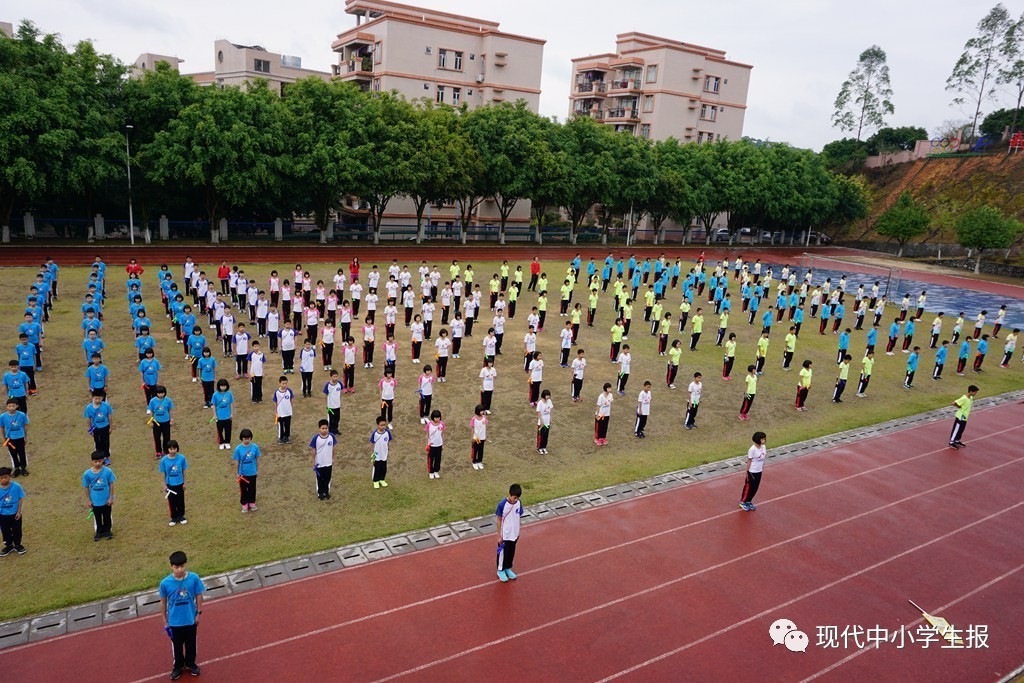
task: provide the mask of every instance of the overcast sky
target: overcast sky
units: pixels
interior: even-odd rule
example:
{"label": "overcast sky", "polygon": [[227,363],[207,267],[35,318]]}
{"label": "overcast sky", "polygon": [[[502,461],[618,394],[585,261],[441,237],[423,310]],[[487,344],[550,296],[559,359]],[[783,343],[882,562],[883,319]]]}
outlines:
{"label": "overcast sky", "polygon": [[[948,0],[861,0],[852,3],[845,0],[716,0],[710,3],[677,0],[421,0],[428,7],[501,22],[504,31],[546,39],[540,113],[564,118],[567,112],[571,58],[614,50],[615,34],[634,30],[725,50],[728,58],[753,65],[744,134],[816,149],[842,134],[830,125],[833,102],[841,84],[863,50],[876,43],[888,53],[896,111],[889,125],[922,125],[932,134],[945,120],[969,118],[967,109],[949,106],[952,95],[944,90],[946,77],[978,22],[994,2],[970,3]],[[300,56],[304,67],[326,70],[337,61],[329,46],[336,35],[354,26],[355,18],[344,13],[344,0],[94,0],[39,0],[18,3],[13,17],[11,4],[0,10],[0,20],[16,23],[29,18],[45,31],[61,34],[67,44],[91,38],[99,49],[130,64],[142,51],[173,55],[185,59],[182,72],[213,70],[213,40],[224,37],[236,43],[259,44],[273,52]],[[1005,3],[1012,15],[1020,15],[1024,0]]]}

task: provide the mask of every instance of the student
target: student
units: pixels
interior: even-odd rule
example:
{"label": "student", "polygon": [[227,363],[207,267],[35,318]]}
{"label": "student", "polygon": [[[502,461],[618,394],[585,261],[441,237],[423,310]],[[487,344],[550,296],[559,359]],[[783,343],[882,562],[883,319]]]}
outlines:
{"label": "student", "polygon": [[116,480],[114,472],[103,464],[108,455],[105,451],[95,450],[91,455],[92,466],[83,473],[82,480],[82,485],[85,490],[87,505],[92,509],[95,531],[93,540],[98,541],[102,538],[113,539],[111,530],[112,524],[111,512],[114,501],[113,485]]}
{"label": "student", "polygon": [[496,509],[497,525],[499,538],[497,558],[497,574],[500,581],[504,583],[517,578],[513,570],[513,564],[520,531],[520,519],[523,514],[523,507],[520,498],[523,490],[519,484],[511,484],[507,497],[500,501]]}
{"label": "student", "polygon": [[101,388],[92,392],[90,401],[85,408],[83,415],[88,421],[89,430],[93,437],[95,451],[104,453],[104,457],[109,463],[110,453],[110,446],[111,416],[115,410],[105,401],[106,393]]}
{"label": "student", "polygon": [[872,353],[874,352],[877,340],[877,326],[873,325],[866,335],[866,353]]}
{"label": "student", "polygon": [[474,469],[480,470],[484,469],[483,462],[484,451],[487,435],[486,431],[488,422],[483,405],[477,405],[474,411],[474,415],[470,421],[470,428],[472,437],[471,450],[471,463]]}
{"label": "student", "polygon": [[285,444],[290,443],[290,432],[291,420],[293,413],[293,407],[292,402],[294,398],[294,393],[288,386],[288,379],[284,376],[279,376],[279,387],[275,392],[273,398],[275,405],[275,421],[278,426],[278,444]]}
{"label": "student", "polygon": [[[253,434],[249,429],[242,429],[240,433],[241,443],[235,447],[232,457],[236,464],[235,468],[240,490],[241,512],[257,511],[256,502],[256,491],[258,471],[258,460],[262,455],[259,446],[252,442]],[[286,378],[281,378],[283,382],[287,382]]]}
{"label": "student", "polygon": [[362,327],[363,341],[363,354],[364,368],[374,368],[373,359],[375,343],[375,326],[371,318],[367,317]]}
{"label": "student", "polygon": [[237,325],[238,330],[233,336],[236,372],[236,379],[240,379],[248,376],[248,360],[251,336],[246,330],[244,322]]}
{"label": "student", "polygon": [[303,343],[303,347],[300,352],[300,369],[302,397],[312,397],[312,381],[316,356],[316,352],[310,340],[306,339]]}
{"label": "student", "polygon": [[542,358],[542,352],[538,350],[533,355],[533,359],[529,363],[528,370],[530,375],[528,384],[529,394],[529,402],[531,406],[536,406],[541,389],[543,377],[543,372],[544,362]]}
{"label": "student", "polygon": [[433,373],[430,364],[424,366],[423,371],[417,381],[417,392],[419,395],[419,415],[421,424],[427,424],[429,421],[429,416],[431,408],[433,391],[433,385],[437,379]]}
{"label": "student", "polygon": [[949,446],[955,448],[959,448],[967,446],[961,440],[966,428],[967,423],[975,397],[980,389],[975,385],[970,385],[966,393],[951,404],[958,409],[955,414],[954,423],[949,442]]}
{"label": "student", "polygon": [[[429,479],[439,479],[443,447],[443,434],[445,430],[445,425],[442,420],[442,415],[440,411],[435,409],[431,413],[425,427],[428,475]],[[426,366],[425,371],[430,367]]]}
{"label": "student", "polygon": [[862,361],[862,369],[859,380],[856,396],[860,398],[866,398],[866,390],[871,378],[874,362],[874,351],[868,351]]}
{"label": "student", "polygon": [[943,340],[941,347],[936,350],[935,361],[932,378],[934,380],[940,380],[942,371],[947,357],[949,341],[947,340]]}
{"label": "student", "polygon": [[1005,369],[1009,367],[1009,363],[1015,351],[1016,341],[1019,334],[1019,328],[1013,328],[1012,332],[1006,336],[1004,347],[1004,356],[999,366]]}
{"label": "student", "polygon": [[392,428],[393,417],[393,410],[395,394],[395,388],[397,383],[393,376],[392,368],[386,367],[382,378],[378,383],[380,395],[380,416],[387,418],[389,430]]}
{"label": "student", "polygon": [[252,345],[252,349],[249,355],[249,369],[251,400],[254,403],[258,404],[262,403],[263,397],[263,381],[266,358],[265,354],[261,351],[259,342],[253,340]]}
{"label": "student", "polygon": [[30,379],[28,375],[19,368],[19,361],[15,360],[11,360],[8,364],[8,372],[4,374],[0,380],[10,399],[14,399],[18,407],[21,412],[27,414],[27,398],[30,385]]}
{"label": "student", "polygon": [[998,335],[1004,324],[1007,311],[1007,305],[1002,305],[997,313],[997,315],[993,329],[992,338],[998,339]]}
{"label": "student", "polygon": [[[681,341],[677,339],[672,341],[672,346],[668,350],[668,358],[666,372],[666,384],[669,389],[675,389],[675,380],[678,374],[682,352]],[[726,360],[725,365],[730,367],[728,361],[729,346],[726,346]],[[735,336],[734,334],[729,336],[731,341]],[[723,366],[723,374],[727,371]],[[733,350],[735,346],[735,342],[733,342]]]}
{"label": "student", "polygon": [[173,415],[174,403],[167,395],[166,387],[158,385],[154,387],[154,396],[147,405],[146,413],[151,416],[150,420],[152,429],[155,452],[157,458],[163,457],[167,452],[171,439],[171,428],[173,424]]}
{"label": "student", "polygon": [[755,365],[748,365],[747,374],[745,377],[746,389],[744,398],[740,409],[739,420],[749,420],[749,412],[752,406],[756,396],[758,378]]}
{"label": "student", "polygon": [[443,383],[447,381],[447,367],[453,345],[453,341],[449,338],[447,329],[441,329],[435,342],[435,357],[437,368],[437,376],[439,381]]}
{"label": "student", "polygon": [[756,510],[753,500],[759,487],[764,464],[766,460],[766,433],[758,431],[752,437],[753,444],[748,450],[747,460],[748,462],[745,474],[745,481],[739,505],[744,511],[752,511]]}
{"label": "student", "polygon": [[339,380],[339,371],[331,369],[330,374],[330,379],[324,386],[322,392],[327,397],[326,401],[328,428],[329,433],[336,435],[340,435],[339,428],[341,401],[341,395],[344,391],[344,386]]}
{"label": "student", "polygon": [[959,376],[963,376],[970,351],[970,343],[973,339],[969,336],[964,338],[958,351],[958,358],[956,370],[956,374]]}
{"label": "student", "polygon": [[354,383],[357,348],[353,337],[347,336],[341,349],[343,357],[343,376],[342,383],[344,386],[343,393],[355,393]]}
{"label": "student", "polygon": [[894,349],[898,339],[901,322],[899,318],[894,318],[894,319],[890,326],[888,334],[888,341],[886,351],[886,355],[894,356]]}
{"label": "student", "polygon": [[698,413],[702,392],[702,373],[696,372],[693,376],[693,380],[688,387],[689,396],[685,416],[685,425],[686,429],[693,429],[698,427],[695,421]]}
{"label": "student", "polygon": [[486,415],[490,415],[494,388],[494,381],[498,371],[493,367],[494,359],[490,358],[485,360],[484,366],[480,369],[479,376],[481,383],[480,404],[483,408]]}
{"label": "student", "polygon": [[[86,339],[82,343],[87,368],[91,362],[92,355],[101,355],[106,346],[103,340],[98,338],[96,331],[90,330]],[[34,372],[30,375],[30,379],[34,379]]]}
{"label": "student", "polygon": [[757,341],[756,355],[755,362],[757,375],[762,375],[766,359],[767,351],[770,343],[769,332],[762,329],[761,337]]}
{"label": "student", "polygon": [[321,347],[321,359],[324,370],[328,371],[332,368],[335,336],[335,329],[332,321],[326,320],[321,333],[321,337],[319,343]]}
{"label": "student", "polygon": [[312,452],[317,496],[320,501],[331,499],[330,493],[334,452],[336,437],[329,430],[329,421],[321,418],[318,422],[318,431],[312,438],[309,445]]}
{"label": "student", "polygon": [[553,405],[551,398],[551,391],[545,390],[540,393],[540,398],[536,405],[537,419],[537,450],[538,454],[548,454],[547,448],[550,434],[551,416]]}
{"label": "student", "polygon": [[620,396],[625,394],[626,385],[627,385],[631,368],[631,354],[629,344],[624,344],[615,362],[619,365],[617,380],[617,392]]}
{"label": "student", "polygon": [[944,313],[940,312],[933,321],[931,328],[931,336],[929,348],[936,349],[941,333]]}
{"label": "student", "polygon": [[850,336],[852,332],[850,328],[845,328],[845,330],[840,334],[838,339],[837,358],[836,364],[838,365],[842,362],[843,358],[848,352],[850,341]]}
{"label": "student", "polygon": [[279,333],[283,372],[285,374],[294,374],[294,360],[296,348],[296,333],[291,320],[285,320],[284,327]]}
{"label": "student", "polygon": [[608,426],[610,421],[611,405],[614,400],[611,389],[612,385],[605,382],[602,393],[597,397],[595,417],[595,432],[594,443],[600,446],[607,445],[607,440]]}
{"label": "student", "polygon": [[204,347],[202,351],[202,356],[193,364],[193,368],[198,370],[200,380],[202,385],[204,401],[204,408],[211,408],[211,402],[214,389],[216,374],[217,360],[212,357],[212,353],[210,347]]}
{"label": "student", "polygon": [[584,348],[577,351],[577,358],[573,360],[571,365],[572,371],[571,398],[573,402],[579,402],[583,400],[581,396],[584,380],[585,369],[587,364]]}
{"label": "student", "polygon": [[203,594],[205,587],[198,575],[186,570],[187,556],[183,551],[176,551],[170,555],[171,574],[162,580],[159,586],[159,592],[161,599],[161,613],[164,618],[164,625],[169,631],[172,642],[173,662],[170,678],[176,681],[186,668],[192,676],[199,676],[202,670],[196,663],[196,642],[199,617],[202,613]]}
{"label": "student", "polygon": [[233,409],[234,398],[232,393],[229,389],[229,382],[225,379],[219,379],[216,385],[216,392],[211,395],[211,405],[215,410],[218,450],[231,450],[230,444],[231,440]]}
{"label": "student", "polygon": [[18,408],[18,402],[13,398],[8,398],[5,405],[6,411],[0,415],[0,442],[6,445],[12,459],[12,470],[8,473],[15,478],[28,475],[26,450],[27,426],[30,422],[26,414]]}
{"label": "student", "polygon": [[852,357],[850,354],[844,354],[838,366],[838,373],[832,401],[835,403],[842,403],[841,396],[845,390],[848,379],[849,367]]}
{"label": "student", "polygon": [[20,484],[12,481],[12,477],[17,475],[8,467],[0,467],[0,534],[2,534],[3,546],[0,550],[0,558],[15,552],[24,554],[28,551],[22,544],[22,533],[25,492]]}
{"label": "student", "polygon": [[185,470],[189,467],[184,455],[180,454],[178,442],[174,440],[168,440],[158,466],[158,470],[161,475],[169,510],[169,526],[174,526],[178,524],[188,524],[185,515]]}
{"label": "student", "polygon": [[616,362],[625,332],[625,329],[621,318],[617,318],[610,330],[611,334],[611,341],[609,357],[610,362]]}
{"label": "student", "polygon": [[388,486],[386,480],[388,459],[390,442],[394,440],[391,430],[387,427],[387,423],[384,417],[378,417],[376,421],[377,428],[371,432],[369,440],[373,447],[372,461],[373,465],[372,483],[375,489]]}
{"label": "student", "polygon": [[984,326],[987,314],[987,310],[982,310],[977,316],[975,321],[973,337],[976,341],[981,335],[981,333]]}
{"label": "student", "polygon": [[690,350],[695,351],[702,332],[703,320],[702,309],[698,307],[691,321],[691,335]]}
{"label": "student", "polygon": [[807,411],[806,400],[808,396],[812,381],[813,372],[811,368],[813,363],[809,359],[802,362],[802,368],[799,373],[799,377],[796,397],[795,408],[798,411]]}
{"label": "student", "polygon": [[36,352],[35,345],[29,342],[27,334],[21,333],[19,336],[19,344],[15,346],[15,354],[17,358],[17,369],[28,377],[28,395],[35,395],[37,391],[35,379],[35,356]]}
{"label": "student", "polygon": [[645,381],[642,390],[638,395],[637,401],[636,420],[634,428],[635,435],[639,438],[645,438],[645,428],[649,419],[652,396],[651,388],[653,384],[649,381]]}
{"label": "student", "polygon": [[988,348],[989,343],[988,342],[989,334],[983,334],[977,342],[975,359],[973,365],[973,370],[975,373],[979,373],[983,372],[982,367]]}
{"label": "student", "polygon": [[904,339],[902,347],[902,353],[908,353],[912,342],[915,330],[915,324],[913,319],[909,319],[905,322],[904,331]]}
{"label": "student", "polygon": [[110,373],[108,368],[102,364],[101,358],[98,353],[93,353],[91,357],[92,364],[88,366],[85,374],[87,378],[89,392],[97,390],[105,391],[108,377]]}

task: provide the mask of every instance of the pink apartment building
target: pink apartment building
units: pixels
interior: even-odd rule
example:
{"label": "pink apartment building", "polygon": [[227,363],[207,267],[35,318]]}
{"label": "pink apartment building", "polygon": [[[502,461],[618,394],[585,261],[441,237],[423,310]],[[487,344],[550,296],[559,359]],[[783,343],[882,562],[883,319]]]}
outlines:
{"label": "pink apartment building", "polygon": [[[411,101],[424,98],[440,103],[473,107],[524,100],[532,111],[538,111],[544,40],[502,32],[496,22],[406,5],[386,0],[346,0],[346,12],[356,17],[356,26],[338,35],[331,48],[339,55],[333,71],[340,80],[354,82],[368,91],[396,91]],[[389,205],[384,224],[407,225],[416,223],[412,201],[397,198]],[[454,205],[430,206],[429,223],[441,227],[455,225],[457,213]],[[498,211],[489,199],[477,209],[477,225],[498,224]],[[507,222],[511,225],[529,225],[530,202],[520,201]],[[356,217],[346,210],[346,221]],[[349,209],[359,209],[358,203]]]}

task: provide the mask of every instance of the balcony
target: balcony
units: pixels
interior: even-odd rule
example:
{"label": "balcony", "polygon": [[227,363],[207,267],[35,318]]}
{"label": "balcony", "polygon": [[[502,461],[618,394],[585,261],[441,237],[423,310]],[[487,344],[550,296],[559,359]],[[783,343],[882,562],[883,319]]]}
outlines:
{"label": "balcony", "polygon": [[627,108],[620,107],[616,108],[609,108],[605,111],[604,118],[605,121],[618,121],[639,120],[639,110],[636,108]]}
{"label": "balcony", "polygon": [[642,86],[640,78],[632,78],[616,79],[610,82],[609,91],[628,90],[640,90]]}
{"label": "balcony", "polygon": [[588,82],[576,83],[576,93],[605,93],[607,89],[607,85],[602,81],[592,81]]}
{"label": "balcony", "polygon": [[[357,32],[346,37],[340,37],[336,40],[332,42],[332,49],[336,52],[341,52],[345,48],[357,48],[360,46],[373,46],[376,40],[375,35],[361,32]],[[340,34],[343,36],[346,34]]]}
{"label": "balcony", "polygon": [[351,80],[355,81],[368,80],[372,79],[373,67],[374,67],[372,55],[366,55],[361,57],[356,57],[350,60],[345,64],[340,66],[343,73],[341,77],[344,80]]}
{"label": "balcony", "polygon": [[573,113],[574,115],[579,117],[588,116],[593,119],[599,121],[604,118],[604,110],[599,107],[574,109]]}

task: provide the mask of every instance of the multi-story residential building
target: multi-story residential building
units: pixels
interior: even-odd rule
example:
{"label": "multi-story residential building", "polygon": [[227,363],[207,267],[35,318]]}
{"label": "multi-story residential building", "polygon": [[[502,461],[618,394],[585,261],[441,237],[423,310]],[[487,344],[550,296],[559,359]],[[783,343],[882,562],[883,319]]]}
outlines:
{"label": "multi-story residential building", "polygon": [[13,24],[6,22],[0,22],[0,33],[4,34],[9,38],[13,38]]}
{"label": "multi-story residential building", "polygon": [[724,51],[657,37],[642,33],[632,32],[617,35],[615,52],[574,58],[570,98],[570,115],[587,115],[623,131],[651,139],[674,137],[680,141],[700,143],[722,139],[739,139],[742,135],[751,66],[726,59]]}
{"label": "multi-story residential building", "polygon": [[[214,69],[210,71],[186,74],[201,86],[241,86],[259,79],[266,80],[273,91],[280,94],[288,85],[300,79],[313,76],[327,80],[332,77],[331,73],[301,68],[301,58],[273,53],[258,45],[249,46],[235,44],[221,38],[214,43]],[[184,60],[147,53],[137,57],[133,71],[137,72],[155,69],[155,64],[160,61],[166,61],[176,68]]]}
{"label": "multi-story residential building", "polygon": [[180,65],[184,60],[174,56],[162,55],[154,53],[142,53],[136,59],[130,70],[131,77],[137,77],[148,71],[155,71],[158,63],[163,62],[167,63],[173,71],[179,71]]}
{"label": "multi-story residential building", "polygon": [[[356,26],[338,35],[331,48],[339,55],[334,74],[342,80],[354,82],[368,91],[396,91],[409,100],[428,98],[434,102],[473,107],[524,100],[532,111],[538,111],[544,40],[502,32],[496,22],[411,6],[385,0],[346,0],[346,12],[356,17]],[[399,198],[393,201],[384,220],[384,224],[405,225],[415,224],[415,212],[410,201]],[[431,206],[429,224],[442,227],[455,225],[457,218],[455,205]],[[489,199],[476,210],[476,222],[481,225],[498,224],[498,210]],[[530,203],[524,200],[518,203],[508,221],[509,225],[529,225]],[[346,210],[345,221],[358,220],[358,212]]]}

